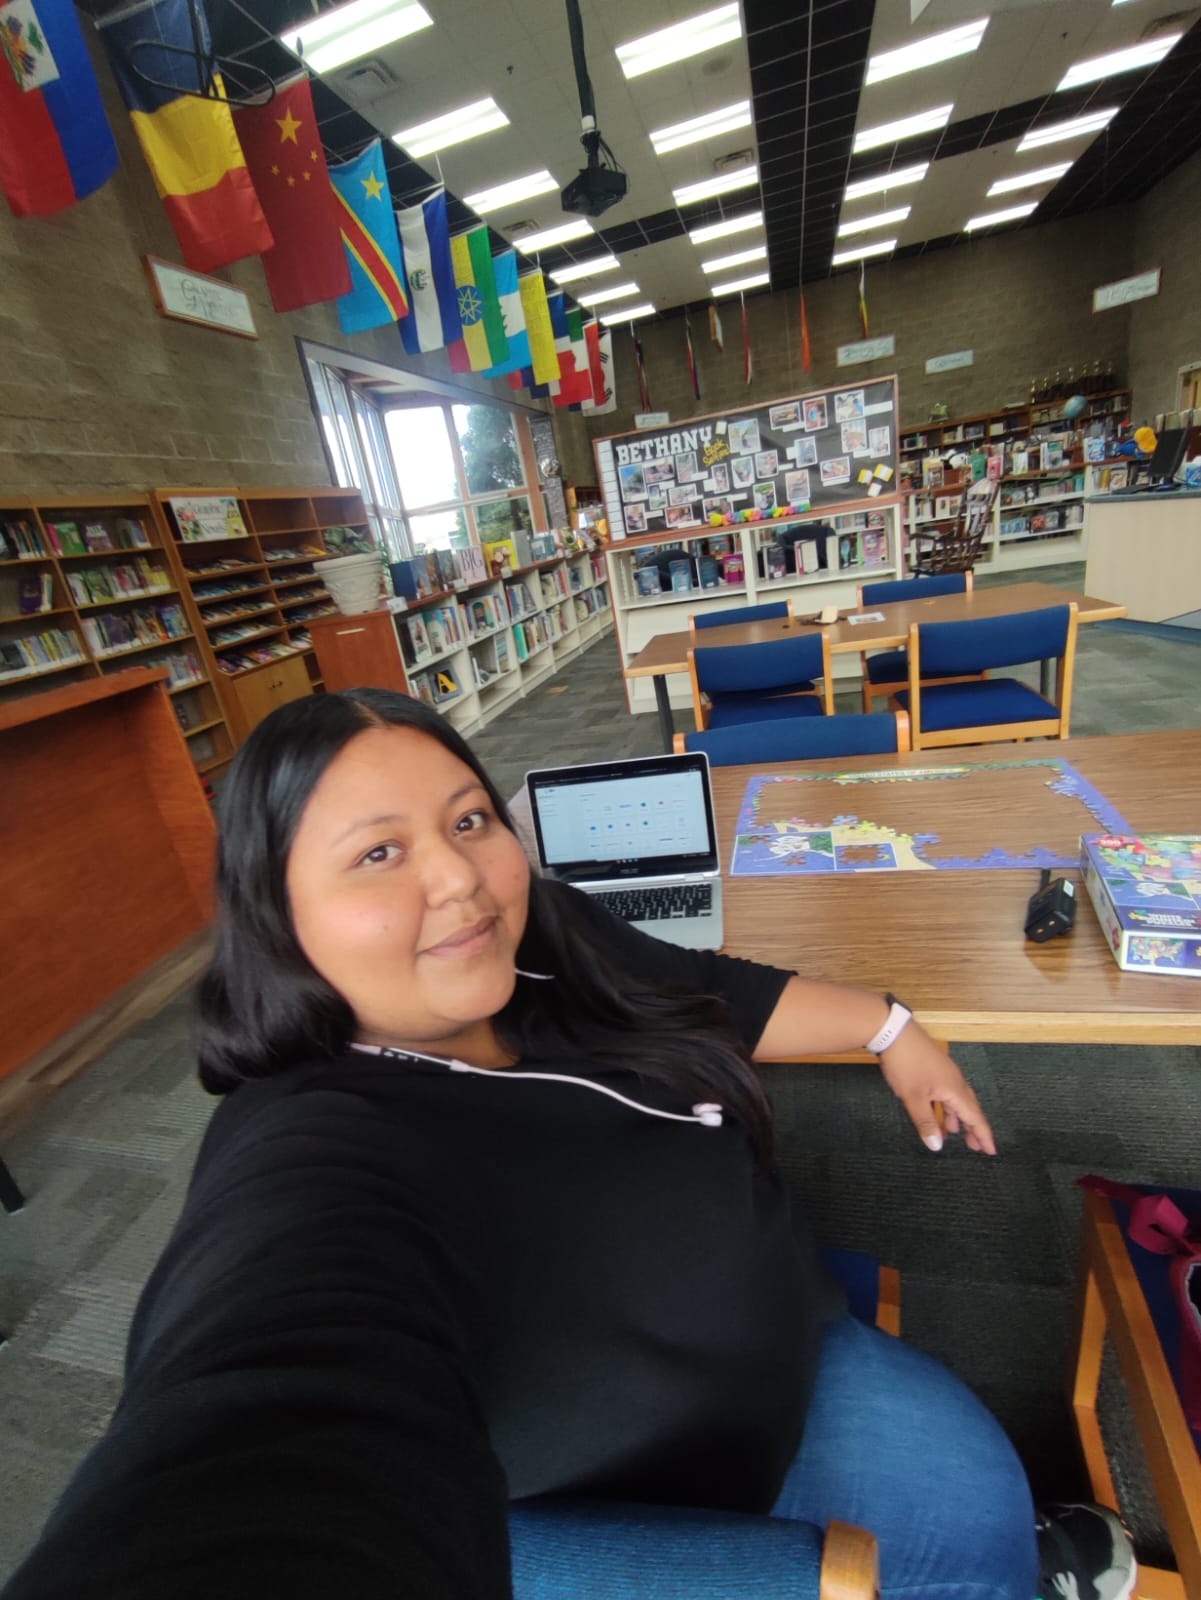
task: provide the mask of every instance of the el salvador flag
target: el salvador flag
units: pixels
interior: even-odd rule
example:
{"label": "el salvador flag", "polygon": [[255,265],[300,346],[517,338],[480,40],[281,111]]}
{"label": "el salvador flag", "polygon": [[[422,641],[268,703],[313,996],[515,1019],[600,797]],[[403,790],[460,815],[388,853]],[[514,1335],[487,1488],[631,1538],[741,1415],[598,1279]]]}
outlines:
{"label": "el salvador flag", "polygon": [[462,333],[457,304],[457,292],[451,254],[445,189],[439,191],[421,204],[397,213],[404,269],[409,289],[410,315],[400,322],[401,341],[408,353],[413,355],[442,348],[461,339]]}

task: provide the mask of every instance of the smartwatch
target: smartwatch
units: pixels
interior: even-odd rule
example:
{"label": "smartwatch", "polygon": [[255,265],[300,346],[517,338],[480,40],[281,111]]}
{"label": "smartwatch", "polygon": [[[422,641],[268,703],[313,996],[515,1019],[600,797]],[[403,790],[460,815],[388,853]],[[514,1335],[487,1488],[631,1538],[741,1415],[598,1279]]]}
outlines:
{"label": "smartwatch", "polygon": [[890,1008],[884,1024],[877,1034],[864,1046],[869,1053],[880,1055],[898,1039],[912,1018],[912,1011],[892,993],[887,993],[884,997]]}

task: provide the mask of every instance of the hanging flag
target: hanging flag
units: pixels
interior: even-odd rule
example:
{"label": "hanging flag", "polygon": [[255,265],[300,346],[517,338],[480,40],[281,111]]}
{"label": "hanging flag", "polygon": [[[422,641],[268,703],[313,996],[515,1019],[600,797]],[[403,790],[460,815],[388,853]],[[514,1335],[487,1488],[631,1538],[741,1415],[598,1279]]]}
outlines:
{"label": "hanging flag", "polygon": [[868,311],[865,294],[865,261],[861,259],[859,283],[858,306],[861,335],[865,340],[869,334],[869,326]]}
{"label": "hanging flag", "polygon": [[400,211],[397,216],[405,281],[411,314],[400,322],[401,340],[410,356],[442,348],[460,340],[462,336],[449,235],[446,193],[443,188],[420,204]]}
{"label": "hanging flag", "polygon": [[452,371],[482,371],[506,360],[508,348],[503,317],[498,299],[487,225],[480,226],[451,240],[451,250],[457,293],[458,312],[462,329],[462,339],[448,349]]}
{"label": "hanging flag", "polygon": [[69,207],[101,187],[117,168],[118,155],[72,0],[11,0],[10,0],[0,7],[0,182],[12,213],[18,216],[45,216]]}
{"label": "hanging flag", "polygon": [[724,352],[724,331],[719,313],[715,304],[710,304],[708,313],[710,337],[712,342],[719,350]]}
{"label": "hanging flag", "polygon": [[355,159],[331,168],[330,177],[339,207],[339,225],[351,272],[352,290],[338,300],[339,321],[344,332],[348,334],[384,325],[408,315],[408,304],[403,283],[399,241],[380,141],[376,139]]}
{"label": "hanging flag", "polygon": [[581,313],[577,310],[568,311],[564,292],[558,290],[548,298],[560,369],[558,392],[551,397],[557,407],[582,404],[584,400],[592,398],[591,374],[588,365]]}
{"label": "hanging flag", "polygon": [[694,399],[701,400],[699,377],[691,335],[690,320],[686,315],[685,323],[686,333],[686,347],[687,361],[692,392]]}
{"label": "hanging flag", "polygon": [[604,327],[599,336],[599,358],[602,377],[603,397],[598,393],[595,408],[595,414],[611,413],[616,410],[615,376],[613,360],[612,331]]}
{"label": "hanging flag", "polygon": [[501,309],[508,352],[504,360],[485,369],[484,375],[490,377],[507,375],[531,364],[531,352],[518,279],[518,261],[516,249],[510,249],[493,258],[493,266],[499,304]]}
{"label": "hanging flag", "polygon": [[801,337],[802,347],[802,357],[803,371],[808,372],[811,368],[811,352],[810,337],[805,298],[802,288],[800,299]]}
{"label": "hanging flag", "polygon": [[632,322],[630,328],[636,372],[638,377],[640,404],[642,412],[648,412],[653,409],[646,370],[643,347]]}
{"label": "hanging flag", "polygon": [[744,385],[749,386],[752,381],[753,373],[753,355],[751,342],[749,316],[744,293],[740,293],[742,326],[744,349]]}
{"label": "hanging flag", "polygon": [[599,321],[594,318],[584,326],[585,346],[591,389],[590,395],[582,404],[583,410],[592,412],[607,399],[607,388],[601,356],[601,330]]}
{"label": "hanging flag", "polygon": [[544,279],[541,271],[534,271],[521,278],[519,286],[529,342],[531,379],[528,386],[558,383],[559,366]]}
{"label": "hanging flag", "polygon": [[261,257],[274,309],[282,313],[344,296],[351,290],[351,274],[341,237],[338,202],[331,185],[317,125],[308,77],[303,75],[287,86],[278,87],[272,101],[260,107],[238,107],[233,118],[248,170],[275,242]]}
{"label": "hanging flag", "polygon": [[101,32],[116,80],[187,266],[198,272],[211,272],[234,261],[269,250],[274,241],[249,174],[219,76],[214,84],[221,99],[202,97],[201,65],[194,50],[212,51],[202,0],[150,0],[150,4],[123,8],[111,23],[101,23]]}

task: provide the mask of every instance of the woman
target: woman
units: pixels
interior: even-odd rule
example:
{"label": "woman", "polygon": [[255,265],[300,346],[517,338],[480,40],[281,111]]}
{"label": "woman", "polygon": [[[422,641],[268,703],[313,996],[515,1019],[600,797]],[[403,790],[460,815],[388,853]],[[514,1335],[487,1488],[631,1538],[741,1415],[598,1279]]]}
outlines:
{"label": "woman", "polygon": [[395,693],[365,690],[298,701],[269,717],[238,755],[222,797],[219,946],[200,993],[201,1079],[223,1099],[205,1138],[184,1212],[137,1308],[123,1396],[108,1432],[80,1470],[7,1596],[209,1596],[500,1597],[509,1593],[506,1500],[561,1492],[861,1523],[879,1536],[887,1593],[1029,1600],[1036,1588],[1035,1528],[1024,1476],[1002,1433],[971,1396],[927,1358],[849,1319],[791,1220],[772,1162],[770,1107],[753,1062],[878,1044],[884,1073],[928,1145],[941,1143],[935,1105],[975,1151],[994,1153],[993,1136],[971,1090],[943,1052],[880,997],[659,943],[617,922],[574,890],[532,877],[500,798],[466,745],[436,713]]}

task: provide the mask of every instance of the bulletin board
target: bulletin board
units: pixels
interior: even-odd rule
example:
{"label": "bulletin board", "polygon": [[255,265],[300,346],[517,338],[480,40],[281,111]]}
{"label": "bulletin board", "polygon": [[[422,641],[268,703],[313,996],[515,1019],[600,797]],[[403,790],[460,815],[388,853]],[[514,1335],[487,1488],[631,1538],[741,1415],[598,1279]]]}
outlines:
{"label": "bulletin board", "polygon": [[733,519],[743,510],[759,510],[768,516],[785,505],[835,510],[847,503],[897,491],[899,392],[894,375],[691,418],[669,425],[594,440],[594,452],[611,538],[618,539],[708,527],[714,514]]}

